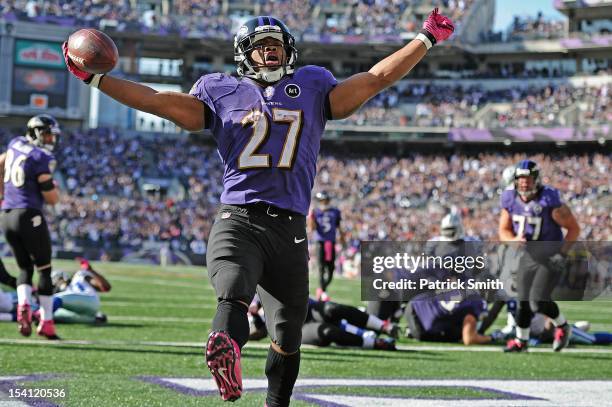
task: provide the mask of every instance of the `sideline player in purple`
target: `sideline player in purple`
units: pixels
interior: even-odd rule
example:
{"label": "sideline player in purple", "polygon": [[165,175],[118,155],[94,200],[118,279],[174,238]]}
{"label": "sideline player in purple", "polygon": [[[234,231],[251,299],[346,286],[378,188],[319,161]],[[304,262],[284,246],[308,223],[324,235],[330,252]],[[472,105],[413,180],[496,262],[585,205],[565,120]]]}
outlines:
{"label": "sideline player in purple", "polygon": [[319,206],[313,209],[309,215],[308,220],[310,230],[315,232],[315,239],[317,243],[318,256],[319,282],[319,287],[316,294],[317,300],[325,301],[329,300],[326,290],[332,280],[335,269],[335,263],[336,255],[335,250],[336,236],[339,235],[341,244],[345,241],[340,227],[341,219],[341,214],[340,209],[330,206],[330,198],[329,194],[323,191],[316,194],[315,198],[319,202]]}
{"label": "sideline player in purple", "polygon": [[[536,162],[529,160],[522,160],[516,165],[514,175],[514,185],[503,191],[501,198],[501,211],[499,223],[499,237],[501,242],[516,242],[522,246],[516,283],[518,297],[516,338],[508,342],[505,352],[522,352],[527,350],[529,337],[529,326],[534,314],[541,313],[549,317],[556,327],[553,349],[558,352],[569,344],[571,328],[551,296],[559,270],[566,266],[566,255],[580,234],[580,228],[569,207],[561,201],[559,191],[552,187],[541,185],[539,177],[540,172]],[[549,243],[543,244],[524,244],[535,241]],[[564,238],[562,228],[568,230]]]}
{"label": "sideline player in purple", "polygon": [[415,39],[365,72],[357,74],[339,83],[328,70],[317,66],[296,67],[298,54],[293,36],[283,22],[273,17],[261,16],[246,21],[239,29],[234,41],[238,78],[218,73],[201,76],[188,94],[176,92],[158,92],[144,85],[102,74],[93,75],[79,70],[69,58],[66,42],[63,51],[69,71],[80,79],[126,105],[170,120],[186,130],[210,129],[217,143],[219,153],[225,167],[220,208],[209,237],[207,260],[208,273],[219,301],[206,347],[206,361],[224,400],[236,400],[242,393],[240,350],[248,339],[249,331],[247,307],[257,290],[267,315],[266,325],[272,341],[265,366],[268,383],[266,402],[269,407],[287,406],[299,371],[301,330],[307,311],[308,287],[308,254],[306,238],[306,217],[310,203],[321,139],[327,119],[345,119],[371,98],[403,77],[421,60],[433,45],[448,38],[454,30],[452,22],[435,9],[429,16]]}
{"label": "sideline player in purple", "polygon": [[47,224],[42,211],[44,203],[55,205],[59,200],[59,194],[52,177],[56,164],[52,151],[56,142],[56,137],[61,134],[58,122],[51,115],[42,114],[33,117],[27,122],[27,134],[10,140],[7,151],[0,156],[0,169],[3,179],[2,226],[7,241],[10,245],[20,271],[16,284],[18,300],[17,319],[20,333],[25,336],[31,336],[32,312],[32,279],[35,266],[39,273],[38,290],[41,320],[36,333],[49,339],[59,339],[56,334],[53,318],[53,288],[51,280],[51,240]]}

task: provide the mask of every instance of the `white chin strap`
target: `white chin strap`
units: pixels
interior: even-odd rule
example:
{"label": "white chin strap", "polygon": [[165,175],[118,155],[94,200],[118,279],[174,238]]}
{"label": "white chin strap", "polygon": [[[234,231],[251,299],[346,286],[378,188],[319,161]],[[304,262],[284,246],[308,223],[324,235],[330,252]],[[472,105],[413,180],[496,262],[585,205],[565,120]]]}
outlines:
{"label": "white chin strap", "polygon": [[[294,70],[291,65],[295,62],[296,55],[292,55],[291,60],[275,69],[272,69],[264,67],[258,67],[257,70],[252,65],[247,56],[243,54],[242,57],[238,57],[237,62],[243,62],[246,68],[242,73],[243,76],[256,80],[268,83],[273,83],[278,81],[288,74],[293,74]],[[254,43],[268,37],[283,41],[283,34],[280,32],[263,32],[254,36],[252,42]]]}
{"label": "white chin strap", "polygon": [[246,76],[256,80],[259,80],[270,83],[276,82],[283,78],[286,72],[284,66],[274,70],[268,70],[265,68],[260,68],[260,71],[253,74],[248,74],[244,76]]}
{"label": "white chin strap", "polygon": [[518,194],[523,198],[530,198],[535,195],[535,194],[537,191],[537,189],[535,188],[531,190],[527,191],[520,191],[517,187]]}

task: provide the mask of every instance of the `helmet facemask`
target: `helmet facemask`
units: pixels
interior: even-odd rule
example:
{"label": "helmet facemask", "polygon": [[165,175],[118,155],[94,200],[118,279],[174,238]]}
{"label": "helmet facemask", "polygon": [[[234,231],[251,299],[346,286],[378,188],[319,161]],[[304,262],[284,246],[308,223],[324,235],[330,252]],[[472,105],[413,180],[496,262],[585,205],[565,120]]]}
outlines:
{"label": "helmet facemask", "polygon": [[[515,168],[514,177],[514,183],[515,189],[521,198],[526,201],[534,197],[537,193],[541,186],[539,178],[539,174],[540,172],[536,163],[530,160],[521,160]],[[520,185],[520,178],[524,177],[532,177],[532,186],[526,189]]]}
{"label": "helmet facemask", "polygon": [[458,214],[454,213],[448,213],[442,220],[440,226],[441,234],[445,241],[455,241],[463,238],[464,234],[463,223],[461,218]]}
{"label": "helmet facemask", "polygon": [[[525,169],[517,168],[515,171],[515,189],[521,198],[528,200],[535,196],[540,187],[539,178],[539,171],[531,169]],[[527,189],[523,189],[520,185],[520,178],[528,178],[528,177],[532,178],[532,184],[531,188]]]}
{"label": "helmet facemask", "polygon": [[[238,35],[235,39],[234,47],[235,53],[235,61],[238,63],[237,70],[238,75],[248,77],[252,79],[269,83],[277,82],[285,76],[293,73],[297,59],[297,51],[294,45],[294,38],[289,33],[285,32],[277,25],[266,25],[257,27],[256,31],[238,40]],[[258,48],[255,44],[266,38],[272,38],[281,42],[284,50],[285,58],[278,66],[273,67],[265,66],[265,60],[263,65],[256,65],[250,58],[251,53]]]}
{"label": "helmet facemask", "polygon": [[[33,137],[26,136],[30,142],[32,144],[51,152],[54,148],[57,143],[57,138],[61,133],[58,128],[55,130],[52,128],[37,128],[33,129],[35,136]],[[47,134],[53,137],[49,140],[50,139],[45,140]]]}
{"label": "helmet facemask", "polygon": [[[538,185],[537,181],[533,176],[529,175],[527,176],[520,176],[516,178],[515,183],[515,188],[520,197],[527,200],[533,198],[531,197],[535,196],[538,190]],[[531,188],[527,189],[524,189],[519,186],[520,178],[529,178],[527,177],[531,177],[533,180]]]}
{"label": "helmet facemask", "polygon": [[31,144],[49,151],[52,151],[57,143],[57,139],[61,134],[61,130],[56,120],[48,115],[39,115],[30,119],[27,125],[27,129],[26,138]]}

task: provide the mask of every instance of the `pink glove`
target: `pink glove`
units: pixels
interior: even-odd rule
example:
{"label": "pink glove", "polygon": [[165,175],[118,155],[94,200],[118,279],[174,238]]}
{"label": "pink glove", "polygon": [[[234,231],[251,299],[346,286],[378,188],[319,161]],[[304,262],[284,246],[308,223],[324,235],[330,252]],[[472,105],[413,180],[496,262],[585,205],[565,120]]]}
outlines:
{"label": "pink glove", "polygon": [[68,42],[63,42],[62,47],[64,58],[67,68],[71,74],[88,84],[90,82],[94,75],[90,73],[84,71],[78,68],[73,62],[68,55]]}
{"label": "pink glove", "polygon": [[451,36],[454,31],[454,23],[448,18],[438,13],[438,8],[435,8],[428,17],[423,24],[423,29],[421,33],[425,34],[431,41],[433,36],[432,46],[447,39]]}

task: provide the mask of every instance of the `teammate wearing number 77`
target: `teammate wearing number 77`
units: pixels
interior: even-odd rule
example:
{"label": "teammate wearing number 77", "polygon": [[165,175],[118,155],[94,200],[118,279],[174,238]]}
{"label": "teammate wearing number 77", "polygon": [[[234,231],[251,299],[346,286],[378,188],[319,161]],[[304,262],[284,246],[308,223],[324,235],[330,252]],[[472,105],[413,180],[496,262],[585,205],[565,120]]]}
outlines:
{"label": "teammate wearing number 77", "polygon": [[[529,326],[535,313],[540,313],[549,317],[555,326],[553,349],[558,352],[569,344],[571,328],[551,296],[560,272],[566,265],[566,254],[579,236],[580,228],[568,205],[562,203],[558,189],[540,184],[540,172],[536,162],[529,160],[522,160],[514,167],[514,185],[503,191],[501,198],[501,211],[499,225],[499,237],[501,242],[512,242],[521,246],[519,250],[520,256],[518,270],[516,276],[516,286],[518,298],[516,339],[509,340],[505,352],[526,352],[529,338]],[[568,230],[564,238],[562,228]]]}
{"label": "teammate wearing number 77", "polygon": [[32,312],[32,279],[35,266],[39,273],[38,288],[41,321],[37,330],[38,334],[49,339],[59,339],[56,334],[53,318],[53,287],[51,279],[51,259],[52,251],[49,230],[41,208],[45,203],[53,205],[59,201],[59,193],[52,176],[56,163],[52,152],[57,138],[61,133],[58,122],[50,115],[42,114],[33,117],[28,121],[26,135],[14,138],[10,141],[7,151],[0,156],[0,173],[3,179],[0,195],[3,195],[1,225],[7,241],[11,247],[19,270],[16,286],[18,299],[17,318],[20,333],[25,336],[31,336]]}
{"label": "teammate wearing number 77", "polygon": [[205,351],[207,364],[224,400],[237,400],[242,390],[240,351],[249,336],[247,309],[257,289],[268,319],[266,325],[272,341],[264,370],[268,379],[267,406],[272,407],[288,405],[299,369],[300,357],[301,328],[306,316],[308,296],[308,255],[306,233],[306,221],[322,134],[328,119],[345,119],[371,98],[403,77],[421,60],[432,46],[448,38],[454,30],[452,22],[435,9],[427,18],[419,35],[412,41],[365,72],[357,74],[339,83],[328,70],[317,66],[296,67],[298,56],[294,38],[284,23],[273,17],[261,16],[248,20],[239,29],[233,42],[238,78],[220,74],[204,75],[196,82],[189,93],[159,92],[143,85],[109,76],[84,72],[70,60],[68,46],[64,43],[64,54],[69,71],[80,79],[126,105],[170,120],[186,130],[211,129],[225,168],[220,208],[209,237],[207,256],[208,273],[218,299],[218,305]]}

